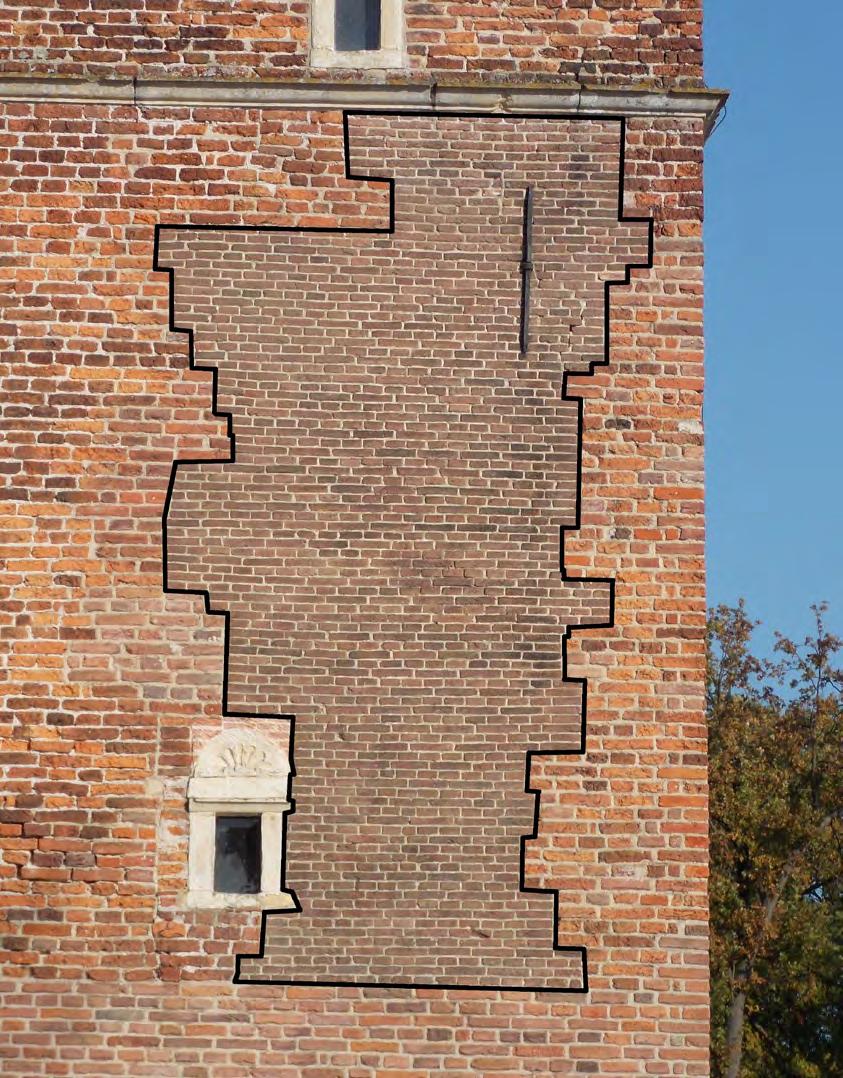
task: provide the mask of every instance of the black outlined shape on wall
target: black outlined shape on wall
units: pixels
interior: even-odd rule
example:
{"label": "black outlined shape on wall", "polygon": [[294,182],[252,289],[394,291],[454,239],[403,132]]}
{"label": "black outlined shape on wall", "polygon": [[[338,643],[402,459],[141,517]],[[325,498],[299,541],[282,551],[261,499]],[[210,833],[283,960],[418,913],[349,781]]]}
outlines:
{"label": "black outlined shape on wall", "polygon": [[[557,933],[559,894],[554,889],[528,886],[525,877],[525,844],[538,834],[541,793],[530,785],[530,766],[534,757],[582,755],[586,750],[587,680],[567,675],[567,644],[573,632],[614,626],[614,581],[609,578],[582,578],[569,575],[565,567],[564,550],[565,534],[581,527],[583,399],[568,392],[568,377],[588,377],[598,365],[608,365],[610,356],[610,289],[630,283],[632,270],[650,268],[653,260],[653,220],[623,215],[623,196],[625,121],[616,115],[590,118],[528,114],[531,120],[574,120],[581,124],[596,120],[618,122],[620,131],[618,222],[646,225],[647,230],[647,261],[627,264],[623,278],[604,281],[603,332],[603,356],[589,362],[587,370],[566,370],[562,382],[562,399],[575,402],[577,419],[576,482],[575,520],[560,527],[559,565],[561,580],[607,586],[610,611],[606,620],[581,626],[568,626],[562,636],[562,681],[581,687],[580,739],[577,748],[543,746],[527,752],[525,792],[534,794],[533,832],[521,838],[519,878],[522,892],[553,894],[553,950],[580,957],[582,968],[581,986],[553,988],[545,985],[456,983],[360,979],[310,980],[297,978],[259,978],[243,976],[242,961],[264,956],[268,915],[293,915],[303,909],[297,898],[294,910],[265,911],[262,915],[259,951],[254,955],[237,955],[235,981],[243,983],[329,985],[343,987],[424,988],[459,990],[555,991],[580,994],[588,990],[587,955],[584,947],[558,945]],[[187,335],[190,368],[212,372],[212,414],[225,419],[232,452],[227,461],[219,457],[176,460],[172,467],[162,522],[165,591],[202,595],[206,613],[224,617],[224,647],[222,705],[224,716],[288,721],[290,728],[290,796],[293,791],[295,718],[293,714],[234,711],[229,708],[229,677],[230,611],[211,607],[210,592],[200,589],[185,589],[169,586],[167,556],[167,521],[178,469],[212,464],[217,466],[237,460],[232,415],[217,409],[217,367],[195,364],[193,330],[175,324],[174,270],[159,263],[159,243],[161,230],[232,232],[270,232],[371,233],[392,234],[395,221],[395,178],[352,173],[350,166],[349,119],[355,112],[344,113],[345,172],[348,179],[388,184],[389,218],[385,226],[350,228],[321,228],[164,225],[156,226],[154,269],[170,273],[170,329]],[[376,113],[362,109],[360,115],[414,116],[433,117],[430,112]],[[490,119],[487,113],[447,113],[447,117]],[[290,891],[285,878],[281,879],[282,890]],[[285,840],[287,822],[294,809],[285,818]],[[286,878],[286,849],[283,864]],[[504,118],[518,119],[514,114]]]}

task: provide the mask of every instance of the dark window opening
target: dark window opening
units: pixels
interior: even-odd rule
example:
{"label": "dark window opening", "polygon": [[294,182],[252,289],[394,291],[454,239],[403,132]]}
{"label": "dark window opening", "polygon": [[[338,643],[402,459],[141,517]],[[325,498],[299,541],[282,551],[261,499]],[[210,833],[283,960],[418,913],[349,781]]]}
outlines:
{"label": "dark window opening", "polygon": [[251,894],[260,893],[261,861],[261,816],[216,816],[214,876],[214,890],[222,893]]}
{"label": "dark window opening", "polygon": [[381,30],[381,0],[335,0],[335,50],[343,51],[379,50],[380,46]]}

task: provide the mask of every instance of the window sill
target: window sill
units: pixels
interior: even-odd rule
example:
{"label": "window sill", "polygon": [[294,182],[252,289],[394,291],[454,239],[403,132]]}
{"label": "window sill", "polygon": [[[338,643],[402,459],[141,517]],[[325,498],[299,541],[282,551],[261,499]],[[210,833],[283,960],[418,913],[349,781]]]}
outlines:
{"label": "window sill", "polygon": [[297,906],[292,894],[288,892],[245,894],[238,894],[191,890],[182,894],[179,906],[184,909],[218,909],[239,911],[262,910],[296,910]]}
{"label": "window sill", "polygon": [[376,69],[403,68],[408,67],[407,58],[402,49],[392,48],[343,52],[328,48],[313,47],[310,54],[310,66],[314,68]]}

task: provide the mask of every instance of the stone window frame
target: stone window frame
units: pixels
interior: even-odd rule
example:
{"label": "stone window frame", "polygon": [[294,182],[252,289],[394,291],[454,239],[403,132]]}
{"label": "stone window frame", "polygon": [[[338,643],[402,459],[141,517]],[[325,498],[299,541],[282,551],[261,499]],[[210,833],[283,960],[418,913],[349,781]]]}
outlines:
{"label": "stone window frame", "polygon": [[[292,894],[282,889],[285,823],[284,817],[292,808],[288,797],[289,761],[279,747],[253,729],[226,730],[212,739],[200,752],[188,783],[187,798],[189,825],[187,907],[199,909],[292,909],[296,906]],[[242,894],[214,891],[214,868],[216,852],[216,818],[222,815],[259,816],[261,823],[261,883],[259,892]]]}
{"label": "stone window frame", "polygon": [[335,0],[311,0],[311,32],[310,65],[317,68],[343,68],[364,69],[402,68],[407,66],[405,42],[404,0],[381,0],[381,48],[377,50],[339,51],[335,48]]}

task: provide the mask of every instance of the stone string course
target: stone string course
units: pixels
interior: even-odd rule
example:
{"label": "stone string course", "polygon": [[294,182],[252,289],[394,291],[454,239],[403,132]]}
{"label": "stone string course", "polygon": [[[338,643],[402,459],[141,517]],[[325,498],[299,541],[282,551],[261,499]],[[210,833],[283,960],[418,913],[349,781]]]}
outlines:
{"label": "stone string course", "polygon": [[[0,108],[0,397],[2,401],[0,634],[6,651],[0,720],[4,769],[0,823],[0,1073],[18,1078],[244,1078],[618,1076],[688,1078],[708,1075],[707,828],[705,727],[702,394],[702,118],[636,117],[626,123],[625,211],[655,220],[654,264],[611,293],[612,364],[568,385],[584,398],[582,528],[565,539],[569,573],[616,580],[615,627],[576,634],[568,646],[569,674],[588,677],[588,753],[543,761],[541,829],[532,870],[551,882],[580,878],[594,912],[586,918],[578,901],[560,909],[559,940],[589,948],[588,996],[234,985],[234,955],[258,948],[258,913],[184,910],[187,845],[186,785],[196,748],[221,729],[222,623],[204,614],[200,598],[162,593],[161,516],[173,459],[229,454],[224,421],[211,416],[211,375],[188,370],[185,337],[168,331],[168,277],[152,271],[154,225],[357,227],[384,223],[388,210],[384,185],[345,178],[340,112],[4,103]],[[408,4],[411,16],[438,24],[413,33],[470,35],[453,58],[461,70],[497,61],[557,72],[588,62],[601,77],[699,81],[699,4],[587,3],[483,6],[484,18],[511,19],[498,33],[526,42],[495,45],[466,24],[482,7]],[[101,73],[132,70],[143,51],[132,37],[142,25],[182,26],[166,40],[191,42],[193,74],[209,63],[251,64],[261,71],[303,62],[305,6],[157,8],[124,11],[86,6],[4,8],[0,28],[25,49],[46,49],[46,61],[8,54],[6,69]],[[81,27],[112,25],[115,45]],[[219,19],[214,48],[199,33]],[[585,145],[600,123],[580,119]]]}

